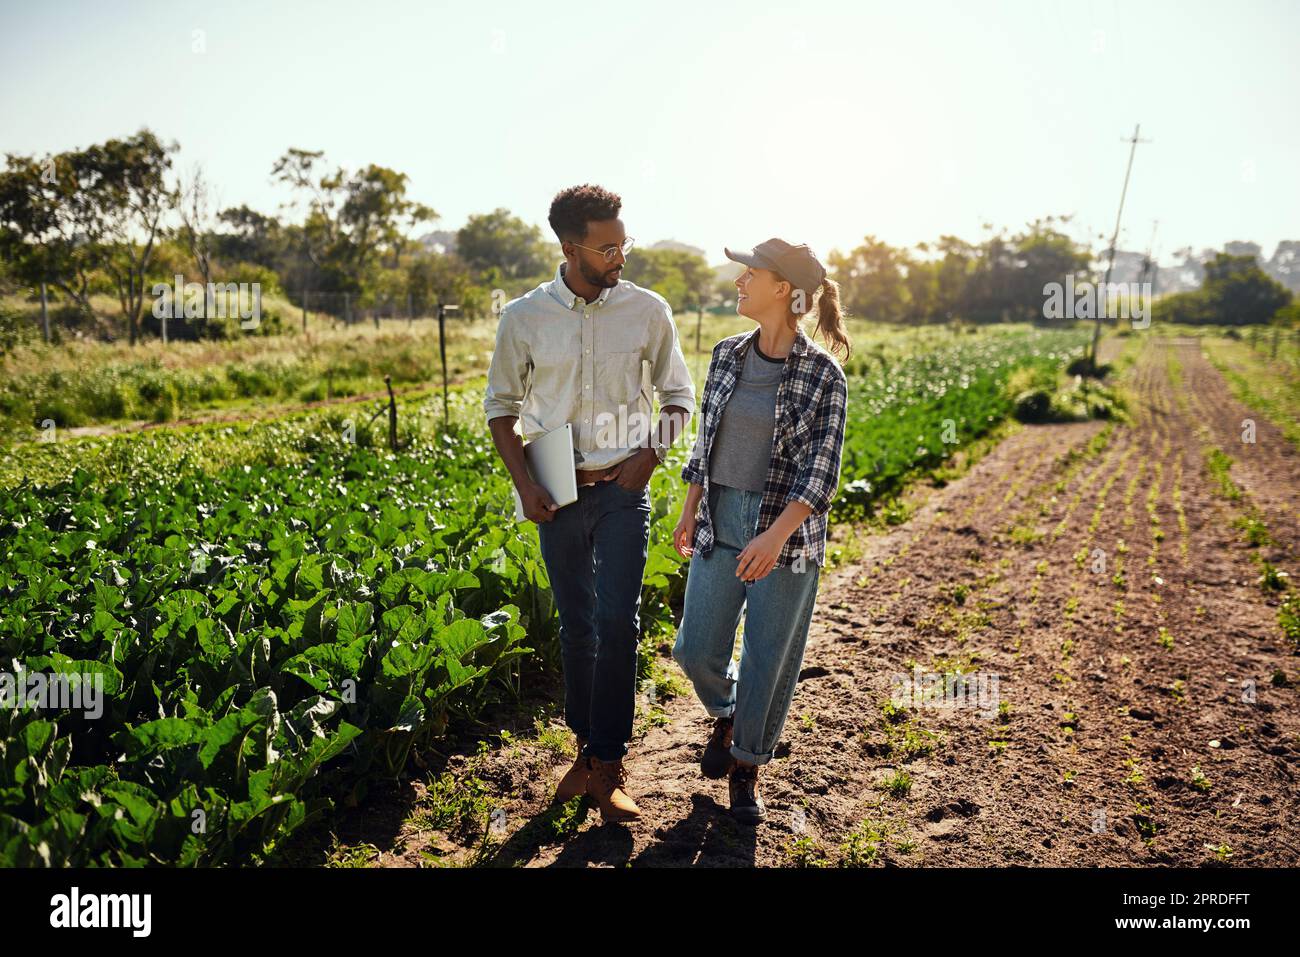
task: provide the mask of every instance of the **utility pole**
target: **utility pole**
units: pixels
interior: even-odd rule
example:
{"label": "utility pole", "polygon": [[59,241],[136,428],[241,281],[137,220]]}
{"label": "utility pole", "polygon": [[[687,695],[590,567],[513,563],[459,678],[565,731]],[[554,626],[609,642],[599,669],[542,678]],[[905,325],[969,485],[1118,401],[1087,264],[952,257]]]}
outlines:
{"label": "utility pole", "polygon": [[[1156,284],[1158,277],[1158,269],[1153,258],[1154,242],[1158,226],[1158,220],[1154,220],[1152,233],[1143,262],[1140,284],[1144,286],[1149,282],[1151,286],[1151,301],[1154,300]],[[1145,305],[1150,309],[1150,301]],[[1141,288],[1138,293],[1141,295]]]}
{"label": "utility pole", "polygon": [[1091,363],[1095,373],[1097,367],[1097,351],[1100,337],[1102,321],[1108,310],[1107,297],[1125,199],[1136,149],[1139,142],[1146,143],[1151,141],[1139,139],[1140,124],[1138,124],[1131,139],[1121,141],[1131,143],[1131,148],[1122,189],[1117,217],[1108,252],[1108,263],[1099,299],[1100,306],[1096,318],[1091,350]]}
{"label": "utility pole", "polygon": [[1156,267],[1153,258],[1154,242],[1158,227],[1158,220],[1154,220],[1152,232],[1144,259],[1140,281],[1144,283],[1147,282],[1149,277],[1153,277],[1156,273]]}

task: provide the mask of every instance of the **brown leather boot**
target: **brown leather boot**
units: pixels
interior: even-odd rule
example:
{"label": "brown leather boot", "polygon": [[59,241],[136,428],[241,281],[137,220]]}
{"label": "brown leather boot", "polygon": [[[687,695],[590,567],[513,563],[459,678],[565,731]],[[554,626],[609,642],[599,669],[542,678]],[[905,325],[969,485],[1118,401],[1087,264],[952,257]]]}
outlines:
{"label": "brown leather boot", "polygon": [[587,740],[583,738],[577,738],[577,756],[572,765],[562,778],[558,784],[555,799],[560,802],[565,802],[586,792],[589,770],[586,757],[582,754]]}
{"label": "brown leather boot", "polygon": [[593,756],[589,758],[590,773],[587,784],[587,792],[598,804],[603,822],[635,820],[640,817],[640,810],[625,789],[627,778],[626,771],[621,760],[605,762]]}

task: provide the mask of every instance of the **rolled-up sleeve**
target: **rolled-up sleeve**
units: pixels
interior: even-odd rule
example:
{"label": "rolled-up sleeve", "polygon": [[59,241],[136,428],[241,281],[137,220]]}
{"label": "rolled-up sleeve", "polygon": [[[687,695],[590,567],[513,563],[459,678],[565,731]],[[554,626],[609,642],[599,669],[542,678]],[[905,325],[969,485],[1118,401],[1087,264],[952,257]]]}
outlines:
{"label": "rolled-up sleeve", "polygon": [[676,325],[672,317],[671,307],[663,303],[663,313],[655,317],[653,324],[652,347],[652,381],[657,391],[660,408],[671,405],[683,408],[688,412],[695,412],[695,388],[679,341]]}
{"label": "rolled-up sleeve", "polygon": [[809,441],[810,447],[787,501],[799,501],[809,506],[813,514],[823,515],[827,513],[838,489],[847,409],[847,388],[844,373],[837,366],[825,387],[818,405]]}
{"label": "rolled-up sleeve", "polygon": [[705,437],[703,426],[697,428],[697,439],[689,458],[682,470],[681,477],[685,482],[702,486],[705,484],[704,462],[703,458]]}
{"label": "rolled-up sleeve", "polygon": [[517,324],[508,305],[501,313],[496,333],[496,341],[489,368],[483,406],[487,421],[504,416],[519,417],[525,390],[525,380],[528,373],[529,361],[526,345],[520,338]]}

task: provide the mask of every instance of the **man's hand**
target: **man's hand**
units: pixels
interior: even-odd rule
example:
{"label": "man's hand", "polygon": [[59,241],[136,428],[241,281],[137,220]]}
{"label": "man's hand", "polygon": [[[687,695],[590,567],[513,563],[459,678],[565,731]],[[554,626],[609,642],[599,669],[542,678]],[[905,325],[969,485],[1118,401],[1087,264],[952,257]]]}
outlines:
{"label": "man's hand", "polygon": [[605,477],[604,481],[617,481],[620,486],[631,493],[643,490],[655,468],[659,465],[658,457],[653,448],[641,448],[632,456],[615,466],[611,472]]}
{"label": "man's hand", "polygon": [[773,568],[788,537],[770,527],[752,539],[737,555],[738,566],[735,574],[744,581],[751,582],[765,577]]}
{"label": "man's hand", "polygon": [[549,493],[540,483],[532,482],[519,491],[523,507],[525,518],[538,523],[553,521],[554,514],[558,507]]}

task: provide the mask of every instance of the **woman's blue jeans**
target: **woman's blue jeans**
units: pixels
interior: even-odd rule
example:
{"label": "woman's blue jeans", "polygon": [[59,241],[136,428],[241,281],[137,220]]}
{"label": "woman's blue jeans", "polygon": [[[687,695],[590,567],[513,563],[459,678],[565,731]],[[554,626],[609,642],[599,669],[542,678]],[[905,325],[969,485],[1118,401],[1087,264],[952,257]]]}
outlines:
{"label": "woman's blue jeans", "polygon": [[[759,580],[747,584],[736,576],[737,556],[756,532],[762,493],[710,483],[709,504],[716,539],[708,557],[696,551],[690,560],[683,615],[672,654],[690,680],[707,713],[714,718],[733,714],[732,756],[754,764],[770,762],[787,716],[800,671],[820,575],[820,565],[807,561],[800,572],[794,566],[776,567]],[[746,609],[739,666],[732,659],[742,606]]]}

